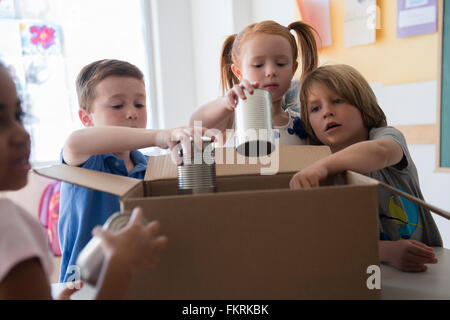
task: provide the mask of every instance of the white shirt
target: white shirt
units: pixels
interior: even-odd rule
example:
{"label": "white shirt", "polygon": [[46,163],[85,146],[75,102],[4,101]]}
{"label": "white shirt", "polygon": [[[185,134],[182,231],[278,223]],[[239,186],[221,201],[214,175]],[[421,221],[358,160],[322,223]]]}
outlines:
{"label": "white shirt", "polygon": [[295,112],[289,109],[284,110],[289,114],[289,120],[287,124],[283,126],[276,126],[272,127],[279,130],[280,137],[275,137],[279,139],[279,145],[304,145],[308,144],[308,140],[306,139],[302,139],[295,133],[294,126],[294,120],[300,116]]}
{"label": "white shirt", "polygon": [[48,278],[49,278],[53,271],[53,262],[51,253],[49,249],[44,229],[36,218],[33,217],[23,209],[15,204],[9,199],[0,199],[0,283],[5,278],[12,269],[20,263],[29,259],[37,257],[40,261],[43,268]]}

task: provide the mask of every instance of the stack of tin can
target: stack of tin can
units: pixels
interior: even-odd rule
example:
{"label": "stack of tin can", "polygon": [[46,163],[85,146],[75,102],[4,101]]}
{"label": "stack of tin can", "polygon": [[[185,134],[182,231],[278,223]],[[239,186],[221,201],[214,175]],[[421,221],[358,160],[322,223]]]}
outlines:
{"label": "stack of tin can", "polygon": [[209,193],[216,192],[216,179],[215,156],[214,143],[211,138],[205,137],[201,137],[201,150],[191,138],[191,150],[184,150],[181,146],[182,165],[177,167],[178,175],[178,189],[180,194],[190,194]]}

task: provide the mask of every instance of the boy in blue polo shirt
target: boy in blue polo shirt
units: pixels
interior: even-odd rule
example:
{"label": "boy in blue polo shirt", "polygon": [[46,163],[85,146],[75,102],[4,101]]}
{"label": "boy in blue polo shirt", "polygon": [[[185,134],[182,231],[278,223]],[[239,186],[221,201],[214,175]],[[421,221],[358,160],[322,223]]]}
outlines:
{"label": "boy in blue polo shirt", "polygon": [[[80,106],[79,117],[86,128],[76,131],[70,135],[61,153],[63,163],[74,166],[141,179],[144,178],[148,160],[149,159],[136,149],[154,146],[166,149],[175,147],[178,141],[186,141],[193,133],[193,128],[179,128],[171,130],[147,130],[146,95],[143,75],[138,68],[127,62],[115,60],[102,60],[91,63],[83,68],[77,78],[77,93]],[[58,228],[62,255],[60,274],[60,282],[66,282],[76,269],[68,268],[75,265],[79,253],[91,238],[92,229],[96,226],[104,224],[110,215],[120,210],[119,199],[114,195],[77,186],[67,183],[62,183],[60,195],[60,212]]]}

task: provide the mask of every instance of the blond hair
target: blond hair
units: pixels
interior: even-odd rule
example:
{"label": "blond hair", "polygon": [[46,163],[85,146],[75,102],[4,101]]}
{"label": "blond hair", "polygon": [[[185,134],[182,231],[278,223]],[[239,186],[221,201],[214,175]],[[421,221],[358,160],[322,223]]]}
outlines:
{"label": "blond hair", "polygon": [[369,130],[375,127],[383,127],[387,125],[386,117],[383,111],[378,104],[376,97],[368,82],[365,79],[355,68],[347,65],[329,65],[317,68],[306,76],[302,82],[300,91],[301,113],[301,118],[304,124],[305,129],[309,135],[312,143],[322,144],[314,133],[310,122],[307,101],[308,95],[313,85],[318,83],[323,85],[335,93],[346,102],[356,107],[361,113],[364,126]]}
{"label": "blond hair", "polygon": [[137,67],[130,63],[124,61],[108,59],[96,61],[85,66],[80,72],[76,81],[76,87],[78,98],[80,108],[89,111],[89,107],[91,103],[95,98],[95,88],[101,81],[110,76],[132,77],[142,81],[144,81],[143,73]]}
{"label": "blond hair", "polygon": [[[222,93],[224,94],[235,85],[239,83],[239,79],[234,74],[231,68],[233,64],[239,65],[241,49],[244,43],[253,36],[257,34],[266,34],[282,36],[288,40],[292,49],[293,62],[296,62],[300,53],[302,60],[302,76],[315,69],[318,63],[318,55],[316,42],[313,33],[314,29],[310,26],[302,22],[293,22],[287,28],[273,21],[268,20],[262,22],[251,24],[238,34],[234,34],[227,37],[222,46],[221,61],[221,77]],[[297,41],[291,31],[295,31],[297,35]]]}

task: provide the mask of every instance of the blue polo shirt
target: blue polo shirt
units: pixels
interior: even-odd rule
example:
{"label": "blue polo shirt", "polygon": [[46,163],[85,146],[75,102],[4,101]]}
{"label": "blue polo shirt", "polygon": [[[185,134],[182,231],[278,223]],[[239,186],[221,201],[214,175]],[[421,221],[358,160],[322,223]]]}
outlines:
{"label": "blue polo shirt", "polygon": [[[114,213],[120,211],[119,197],[111,194],[81,187],[68,183],[63,182],[61,186],[60,197],[60,210],[58,226],[58,230],[62,255],[59,282],[66,282],[71,275],[74,276],[75,270],[68,267],[76,264],[76,260],[80,252],[92,237],[92,231],[94,227],[104,224],[109,217]],[[92,156],[80,167],[88,169],[140,179],[144,178],[149,158],[138,151],[131,151],[130,155],[135,165],[134,169],[128,174],[124,161],[111,154],[96,155]],[[62,156],[61,151],[61,162],[65,163]]]}

